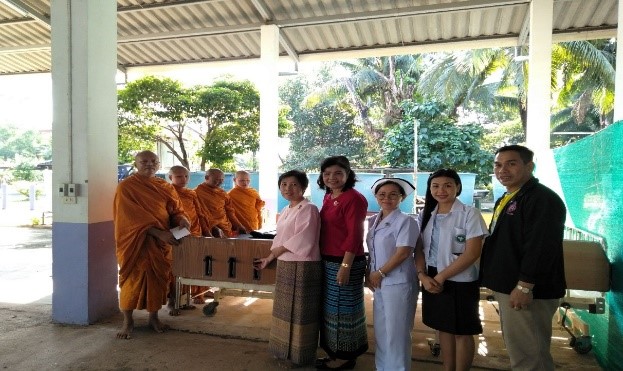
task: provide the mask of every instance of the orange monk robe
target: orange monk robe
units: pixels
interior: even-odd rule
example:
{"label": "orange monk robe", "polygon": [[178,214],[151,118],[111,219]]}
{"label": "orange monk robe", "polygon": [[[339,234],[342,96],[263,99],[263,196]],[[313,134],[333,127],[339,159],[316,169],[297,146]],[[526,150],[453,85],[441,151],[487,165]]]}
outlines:
{"label": "orange monk robe", "polygon": [[172,255],[172,247],[147,234],[151,226],[165,231],[176,225],[185,214],[175,189],[163,179],[156,177],[145,177],[135,174],[122,181],[117,188],[113,205],[116,248],[116,253],[119,266],[120,310],[147,309],[150,313],[159,310],[166,301],[171,273]]}
{"label": "orange monk robe", "polygon": [[200,237],[205,236],[211,236],[211,227],[210,220],[211,218],[208,212],[203,209],[194,190],[182,187],[173,186],[178,194],[183,206],[183,208],[189,218],[189,222],[191,223],[191,229],[190,231],[192,236]]}
{"label": "orange monk robe", "polygon": [[248,231],[261,229],[262,225],[262,215],[261,211],[265,204],[256,190],[251,188],[243,188],[236,186],[228,193],[231,199],[232,204],[236,212],[236,216],[244,228]]}
{"label": "orange monk robe", "polygon": [[[183,187],[180,187],[173,185],[178,194],[191,225],[191,235],[196,237],[211,236],[211,226],[209,223],[209,219],[211,219],[203,209],[194,190]],[[181,289],[183,293],[190,293],[193,297],[201,294],[210,288],[206,286],[195,286],[183,285]],[[172,274],[171,279],[172,290],[174,290],[176,279]]]}
{"label": "orange monk robe", "polygon": [[207,210],[210,214],[212,218],[211,222],[223,231],[228,236],[232,236],[232,225],[236,226],[241,224],[240,223],[237,218],[229,196],[224,190],[219,187],[209,187],[206,183],[202,183],[195,188],[195,191],[204,210]]}

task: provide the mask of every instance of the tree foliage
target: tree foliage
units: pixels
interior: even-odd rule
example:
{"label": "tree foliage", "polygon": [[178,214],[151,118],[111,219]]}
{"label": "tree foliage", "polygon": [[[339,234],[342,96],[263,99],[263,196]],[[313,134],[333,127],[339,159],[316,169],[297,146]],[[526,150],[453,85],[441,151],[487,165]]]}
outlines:
{"label": "tree foliage", "polygon": [[[234,155],[259,150],[259,92],[249,81],[218,81],[211,85],[200,85],[189,88],[185,88],[178,82],[171,79],[148,76],[127,84],[118,95],[120,144],[120,160],[126,161],[130,153],[138,150],[154,148],[156,142],[164,145],[182,165],[190,168],[194,157],[198,158],[199,165],[203,171],[207,165],[222,168],[228,170],[233,168]],[[288,127],[287,121],[279,118],[279,132],[283,133]]]}
{"label": "tree foliage", "polygon": [[22,159],[43,160],[47,160],[51,159],[51,143],[44,140],[40,133],[32,130],[24,131],[12,126],[0,127],[0,159],[7,161],[15,160],[18,156]]}
{"label": "tree foliage", "polygon": [[[505,48],[477,49],[435,55],[431,66],[420,81],[419,89],[454,108],[454,112],[458,114],[459,108],[481,112],[486,116],[496,115],[496,112],[513,110],[522,124],[524,135],[527,128],[527,112],[529,105],[527,98],[527,87],[529,67],[528,61],[524,56],[528,54],[527,47]],[[601,40],[576,41],[554,44],[552,50],[552,73],[550,81],[554,104],[552,108],[551,130],[556,132],[583,131],[596,131],[612,123],[614,99],[614,74],[616,44],[613,40],[605,39]],[[552,144],[556,146],[564,143],[578,136],[552,136]],[[498,122],[513,121],[513,117],[508,117]]]}
{"label": "tree foliage", "polygon": [[348,157],[354,165],[361,163],[365,155],[365,150],[363,130],[354,124],[355,113],[342,106],[334,106],[327,102],[321,101],[308,108],[305,120],[295,124],[295,130],[290,134],[291,146],[290,155],[282,166],[283,170],[296,168],[306,170],[317,170],[321,161],[326,157],[334,155],[343,155]]}
{"label": "tree foliage", "polygon": [[18,181],[37,182],[43,180],[43,175],[40,170],[36,170],[35,165],[29,162],[21,162],[14,168],[12,173],[13,177],[13,180]]}
{"label": "tree foliage", "polygon": [[[318,169],[320,163],[325,157],[333,155],[346,155],[355,165],[364,163],[366,156],[365,137],[363,128],[355,123],[356,113],[352,107],[339,99],[333,99],[314,92],[324,83],[322,79],[313,83],[309,80],[303,79],[287,80],[280,89],[280,96],[283,102],[290,107],[288,118],[292,123],[293,128],[289,136],[290,140],[290,153],[281,166],[283,170],[295,169],[312,170]],[[330,78],[325,73],[324,78]]]}
{"label": "tree foliage", "polygon": [[250,82],[228,82],[222,81],[208,87],[200,87],[194,90],[193,116],[197,118],[200,124],[199,128],[196,132],[202,141],[202,149],[200,150],[201,166],[203,170],[208,160],[217,167],[228,168],[232,167],[234,155],[250,151],[254,152],[258,150],[259,144],[259,93]]}
{"label": "tree foliage", "polygon": [[381,145],[387,164],[391,167],[406,167],[413,168],[414,154],[414,123],[418,125],[417,136],[417,144],[418,158],[417,169],[421,171],[433,171],[443,167],[449,167],[461,172],[472,172],[478,174],[478,182],[485,184],[490,181],[489,175],[491,171],[493,157],[492,152],[481,149],[481,142],[486,130],[479,124],[467,124],[457,125],[456,120],[452,115],[446,111],[444,106],[435,102],[417,103],[405,100],[402,104],[403,114],[403,119],[386,133]]}
{"label": "tree foliage", "polygon": [[[189,98],[181,84],[171,79],[148,76],[129,83],[124,88],[118,92],[119,128],[120,144],[120,155],[126,162],[128,147],[140,144],[140,148],[133,148],[133,152],[146,149],[153,149],[156,143],[161,143],[174,155],[183,166],[189,167],[190,162],[184,139],[184,134],[188,123],[186,111],[189,102]],[[173,144],[172,139],[178,144]]]}

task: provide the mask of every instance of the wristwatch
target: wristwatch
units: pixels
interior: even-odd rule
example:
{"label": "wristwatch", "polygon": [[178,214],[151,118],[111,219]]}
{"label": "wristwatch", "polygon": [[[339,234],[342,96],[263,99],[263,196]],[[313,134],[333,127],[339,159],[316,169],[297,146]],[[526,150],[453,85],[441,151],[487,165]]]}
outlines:
{"label": "wristwatch", "polygon": [[520,290],[523,294],[527,294],[531,293],[532,290],[529,288],[522,286],[518,284],[516,287],[516,289]]}

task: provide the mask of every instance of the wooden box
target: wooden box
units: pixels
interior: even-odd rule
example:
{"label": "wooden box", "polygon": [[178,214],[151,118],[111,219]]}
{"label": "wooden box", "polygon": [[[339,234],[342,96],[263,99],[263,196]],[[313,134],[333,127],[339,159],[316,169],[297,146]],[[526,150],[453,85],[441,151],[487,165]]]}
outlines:
{"label": "wooden box", "polygon": [[260,271],[256,271],[253,266],[254,259],[265,257],[269,255],[273,240],[257,239],[237,239],[233,238],[227,239],[199,237],[188,236],[182,239],[180,245],[173,247],[173,276],[210,281],[229,282],[252,284],[275,285],[276,264],[272,264]]}
{"label": "wooden box", "polygon": [[563,245],[564,256],[565,276],[568,289],[605,292],[610,290],[610,265],[605,252],[600,244],[596,242],[567,240],[564,240]]}

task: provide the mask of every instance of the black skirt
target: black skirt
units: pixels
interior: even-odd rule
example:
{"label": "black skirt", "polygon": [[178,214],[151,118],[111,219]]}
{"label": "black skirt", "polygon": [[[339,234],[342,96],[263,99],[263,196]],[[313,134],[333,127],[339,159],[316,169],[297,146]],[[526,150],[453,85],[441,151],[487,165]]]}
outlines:
{"label": "black skirt", "polygon": [[[459,282],[447,280],[444,283],[444,288],[442,292],[438,294],[431,293],[422,288],[422,318],[425,325],[431,328],[447,333],[458,335],[473,335],[482,333],[483,330],[479,316],[479,311],[480,289],[478,281],[468,282]],[[428,266],[428,275],[434,277],[437,273],[436,268]]]}

